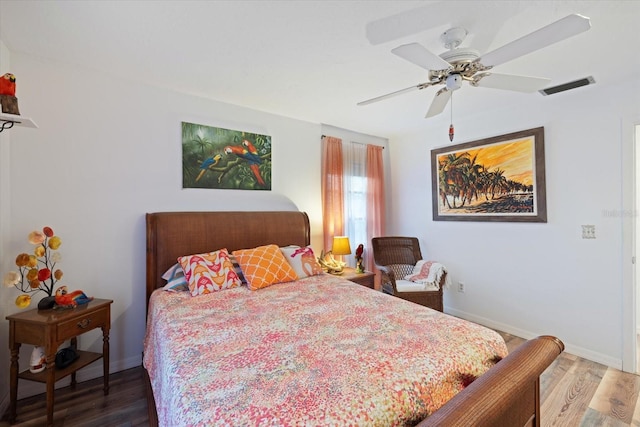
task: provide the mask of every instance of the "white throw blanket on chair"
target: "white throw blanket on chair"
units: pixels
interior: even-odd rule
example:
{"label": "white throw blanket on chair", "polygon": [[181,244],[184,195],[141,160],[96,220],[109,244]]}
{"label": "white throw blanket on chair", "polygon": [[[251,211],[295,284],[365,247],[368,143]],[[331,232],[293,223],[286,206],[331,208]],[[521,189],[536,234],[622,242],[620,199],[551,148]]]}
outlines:
{"label": "white throw blanket on chair", "polygon": [[[440,282],[442,278],[442,275],[447,273],[446,267],[442,264],[435,261],[429,261],[421,260],[416,263],[411,274],[404,277],[405,280],[424,285],[426,290],[433,289],[438,290],[440,287]],[[450,281],[447,274],[443,287],[447,287]]]}

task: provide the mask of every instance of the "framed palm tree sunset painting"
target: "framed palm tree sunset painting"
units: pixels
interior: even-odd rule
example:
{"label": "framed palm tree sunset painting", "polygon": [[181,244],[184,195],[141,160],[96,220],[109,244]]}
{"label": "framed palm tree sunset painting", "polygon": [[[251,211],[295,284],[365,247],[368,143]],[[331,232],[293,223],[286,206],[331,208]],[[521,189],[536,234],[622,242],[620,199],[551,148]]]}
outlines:
{"label": "framed palm tree sunset painting", "polygon": [[527,130],[431,150],[432,182],[432,197],[433,219],[437,221],[494,221],[517,222],[547,222],[545,176],[544,141],[544,127]]}

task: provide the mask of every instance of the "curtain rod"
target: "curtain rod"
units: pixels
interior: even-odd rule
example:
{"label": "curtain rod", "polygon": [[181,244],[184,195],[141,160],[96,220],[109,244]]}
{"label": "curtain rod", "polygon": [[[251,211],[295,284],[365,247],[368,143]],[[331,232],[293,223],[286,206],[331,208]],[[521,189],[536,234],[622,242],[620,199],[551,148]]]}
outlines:
{"label": "curtain rod", "polygon": [[[375,144],[370,144],[353,141],[350,141],[350,142],[362,145],[373,145],[381,147],[383,149],[385,149],[385,147],[381,145]],[[321,135],[321,138],[324,138],[328,135],[323,135],[325,134]]]}

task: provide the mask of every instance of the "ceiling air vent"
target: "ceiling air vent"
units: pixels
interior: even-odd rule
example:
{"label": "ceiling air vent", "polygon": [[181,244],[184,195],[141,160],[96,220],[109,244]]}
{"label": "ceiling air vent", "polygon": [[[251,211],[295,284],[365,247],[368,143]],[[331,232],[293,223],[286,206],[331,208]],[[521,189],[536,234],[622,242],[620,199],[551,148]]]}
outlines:
{"label": "ceiling air vent", "polygon": [[596,83],[595,82],[594,78],[591,76],[584,78],[552,87],[546,88],[538,91],[544,96],[550,95],[561,92],[592,84]]}

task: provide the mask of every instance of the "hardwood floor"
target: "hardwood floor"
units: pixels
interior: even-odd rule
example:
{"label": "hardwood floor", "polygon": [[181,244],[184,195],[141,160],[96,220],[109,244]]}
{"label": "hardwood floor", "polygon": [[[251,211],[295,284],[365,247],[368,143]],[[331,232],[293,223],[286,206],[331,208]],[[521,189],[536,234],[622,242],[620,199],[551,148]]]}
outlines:
{"label": "hardwood floor", "polygon": [[[560,355],[541,377],[542,426],[571,427],[575,426],[586,427],[602,426],[611,427],[640,426],[640,405],[638,401],[640,389],[640,376],[626,373],[578,357],[565,352]],[[110,375],[110,396],[104,396],[102,392],[103,381],[99,379],[79,383],[74,391],[68,387],[56,390],[54,422],[56,427],[97,426],[104,427],[108,426],[119,427],[148,426],[147,408],[142,368],[138,367]],[[18,402],[18,417],[16,426],[42,426],[45,420],[45,398],[40,395],[23,399]],[[509,334],[501,333],[511,351],[525,340]],[[0,422],[0,427],[8,426],[6,415]]]}
{"label": "hardwood floor", "polygon": [[[83,382],[76,385],[75,390],[68,387],[61,388],[55,391],[54,420],[54,427],[80,427],[84,426],[103,427],[123,427],[148,426],[147,403],[142,367],[137,367],[110,375],[109,383],[110,387],[109,396],[104,396],[102,378]],[[43,394],[18,400],[17,421],[13,426],[28,427],[42,426],[46,424],[46,400]],[[9,426],[7,413],[0,422],[0,427]]]}
{"label": "hardwood floor", "polygon": [[[570,427],[574,426],[587,427],[604,426],[609,427],[640,426],[640,405],[638,401],[640,386],[640,376],[627,373],[563,352],[547,369],[541,377],[541,426]],[[510,352],[525,340],[502,332]]]}

